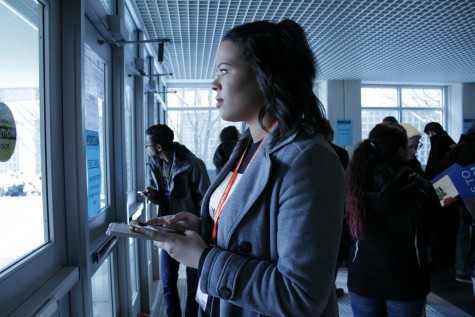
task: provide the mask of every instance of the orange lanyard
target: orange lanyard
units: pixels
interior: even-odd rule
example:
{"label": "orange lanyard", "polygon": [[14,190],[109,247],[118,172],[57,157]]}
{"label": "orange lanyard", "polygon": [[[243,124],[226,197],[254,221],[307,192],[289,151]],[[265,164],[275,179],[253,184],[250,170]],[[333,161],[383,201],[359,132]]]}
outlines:
{"label": "orange lanyard", "polygon": [[[216,245],[217,239],[217,235],[218,221],[220,217],[222,210],[227,199],[231,189],[235,181],[240,167],[249,148],[249,143],[246,148],[241,157],[227,184],[220,200],[216,208],[213,219],[214,223],[212,235],[212,244]],[[277,122],[277,120],[272,123],[272,124],[269,128],[269,132],[266,133],[258,147],[252,157],[246,168],[249,166],[259,150],[267,136]]]}

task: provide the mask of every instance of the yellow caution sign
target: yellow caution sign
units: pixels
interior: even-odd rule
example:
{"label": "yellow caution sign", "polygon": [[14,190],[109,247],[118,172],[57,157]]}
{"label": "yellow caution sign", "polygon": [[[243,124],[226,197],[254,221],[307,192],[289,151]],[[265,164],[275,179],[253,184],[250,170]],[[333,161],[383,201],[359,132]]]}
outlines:
{"label": "yellow caution sign", "polygon": [[17,132],[15,120],[11,111],[7,105],[1,102],[0,103],[0,162],[5,162],[9,160],[12,156],[15,149],[17,137]]}

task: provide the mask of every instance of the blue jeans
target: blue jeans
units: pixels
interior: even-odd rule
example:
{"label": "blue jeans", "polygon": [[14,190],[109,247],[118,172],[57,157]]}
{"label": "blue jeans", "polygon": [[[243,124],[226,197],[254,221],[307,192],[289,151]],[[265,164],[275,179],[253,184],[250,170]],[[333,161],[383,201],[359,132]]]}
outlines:
{"label": "blue jeans", "polygon": [[411,301],[404,301],[382,300],[358,295],[350,291],[349,293],[350,297],[351,305],[354,317],[382,317],[386,316],[391,317],[421,317],[425,309],[426,297]]}
{"label": "blue jeans", "polygon": [[[181,317],[182,313],[177,285],[179,266],[179,262],[175,261],[166,251],[162,250],[160,252],[160,267],[163,291],[163,298],[168,317]],[[198,317],[198,310],[199,306],[195,299],[198,282],[197,270],[186,267],[187,285],[187,294],[185,312],[185,317]]]}

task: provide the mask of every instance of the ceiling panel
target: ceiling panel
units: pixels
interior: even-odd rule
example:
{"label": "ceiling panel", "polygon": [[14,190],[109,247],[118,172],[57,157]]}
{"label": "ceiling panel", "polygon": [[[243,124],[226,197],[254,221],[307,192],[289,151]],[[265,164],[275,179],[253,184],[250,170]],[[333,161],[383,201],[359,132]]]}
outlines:
{"label": "ceiling panel", "polygon": [[174,73],[168,78],[175,81],[210,80],[214,77],[214,59],[216,51],[224,32],[236,25],[257,20],[266,20],[277,22],[287,18],[295,20],[305,29],[319,66],[318,80],[350,80],[400,82],[433,82],[438,83],[475,82],[475,0],[322,0],[318,1],[266,0],[196,0],[192,1],[176,0],[136,0],[136,4],[144,23],[145,30],[150,38],[168,38],[172,41],[165,45],[164,71]]}

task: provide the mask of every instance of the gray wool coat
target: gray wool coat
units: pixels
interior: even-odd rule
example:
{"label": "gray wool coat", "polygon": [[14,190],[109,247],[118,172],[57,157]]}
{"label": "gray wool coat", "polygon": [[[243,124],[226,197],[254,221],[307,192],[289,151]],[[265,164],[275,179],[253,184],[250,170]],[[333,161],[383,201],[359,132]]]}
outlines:
{"label": "gray wool coat", "polygon": [[[265,140],[254,159],[248,167],[234,191],[228,198],[219,219],[217,246],[211,249],[202,263],[200,282],[201,290],[210,295],[211,307],[210,316],[232,317],[249,316],[339,316],[334,286],[336,262],[341,232],[344,205],[345,185],[344,172],[337,156],[327,141],[320,136],[306,136],[301,132],[273,146],[269,143],[278,130],[278,124]],[[203,200],[202,209],[202,234],[205,241],[210,242],[213,222],[208,209],[210,196],[240,158],[243,149],[238,146],[234,151],[228,163],[214,181]],[[249,137],[249,130],[242,137],[243,141]]]}

